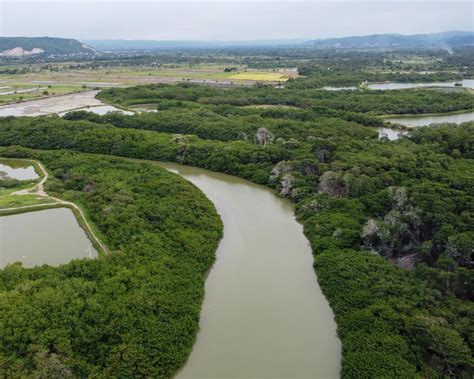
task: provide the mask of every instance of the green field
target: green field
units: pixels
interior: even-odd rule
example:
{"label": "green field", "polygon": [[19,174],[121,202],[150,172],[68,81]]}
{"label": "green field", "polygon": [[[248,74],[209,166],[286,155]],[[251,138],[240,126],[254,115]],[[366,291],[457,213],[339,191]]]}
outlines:
{"label": "green field", "polygon": [[41,197],[36,195],[20,195],[22,196],[14,195],[3,195],[0,191],[0,211],[3,209],[21,207],[40,204],[51,204],[55,203],[55,201],[45,197]]}
{"label": "green field", "polygon": [[[0,74],[0,87],[9,87],[0,89],[0,104],[36,99],[56,95],[72,93],[89,89],[100,88],[126,87],[140,84],[169,83],[188,81],[211,84],[251,84],[257,82],[267,82],[274,83],[287,80],[298,76],[297,71],[249,70],[244,66],[236,67],[237,71],[225,71],[226,66],[220,65],[205,65],[189,67],[185,65],[168,67],[141,67],[133,66],[120,68],[87,70],[83,69],[72,69],[65,66],[56,65],[54,69],[48,70],[37,67],[34,71],[23,74]],[[1,93],[14,91],[17,93],[1,95]],[[21,93],[25,90],[34,90],[30,92]]]}

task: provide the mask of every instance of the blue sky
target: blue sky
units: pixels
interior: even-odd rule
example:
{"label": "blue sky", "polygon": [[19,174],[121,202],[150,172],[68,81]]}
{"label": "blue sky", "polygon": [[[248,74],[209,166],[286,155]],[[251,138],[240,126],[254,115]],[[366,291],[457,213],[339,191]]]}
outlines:
{"label": "blue sky", "polygon": [[361,1],[292,1],[278,2],[265,0],[236,2],[223,0],[207,1],[135,1],[121,2],[104,0],[99,2],[91,0],[46,2],[37,0],[27,1],[0,0],[0,36],[52,36],[85,39],[144,39],[167,40],[251,40],[274,39],[310,39],[381,33],[395,33],[408,34],[438,32],[449,30],[474,30],[473,2],[443,1],[445,2],[393,0]]}

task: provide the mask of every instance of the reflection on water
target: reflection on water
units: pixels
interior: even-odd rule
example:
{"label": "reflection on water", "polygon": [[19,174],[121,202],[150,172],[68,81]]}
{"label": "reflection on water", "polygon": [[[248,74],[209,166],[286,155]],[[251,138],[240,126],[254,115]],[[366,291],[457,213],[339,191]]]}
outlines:
{"label": "reflection on water", "polygon": [[[474,79],[465,79],[460,81],[444,82],[435,82],[413,83],[400,83],[396,82],[374,83],[369,83],[367,86],[368,89],[377,90],[388,90],[405,89],[416,88],[439,87],[457,87],[455,83],[461,83],[460,88],[467,88],[474,89]],[[353,86],[343,87],[339,87],[327,86],[322,89],[334,91],[343,90],[356,90],[359,88]]]}
{"label": "reflection on water", "polygon": [[401,135],[403,135],[407,133],[406,131],[399,130],[388,128],[378,128],[379,134],[379,139],[383,138],[387,138],[390,140],[395,140],[399,139]]}
{"label": "reflection on water", "polygon": [[24,167],[13,167],[8,164],[4,163],[4,164],[0,163],[0,178],[5,177],[12,179],[23,180],[31,180],[39,178],[38,174],[36,173],[34,168],[32,165]]}
{"label": "reflection on water", "polygon": [[[110,112],[118,112],[127,115],[132,115],[135,113],[128,111],[127,111],[108,105],[102,105],[98,106],[94,106],[75,109],[73,111],[85,111],[93,113],[100,115],[104,115]],[[62,112],[58,114],[62,116],[72,111],[66,111],[67,112]]]}
{"label": "reflection on water", "polygon": [[34,100],[0,106],[0,117],[13,116],[37,116],[58,113],[82,107],[98,105],[104,104],[99,100],[95,98],[97,91],[87,91],[78,93]]}
{"label": "reflection on water", "polygon": [[424,126],[429,125],[435,123],[454,123],[458,124],[474,120],[474,112],[466,112],[468,113],[445,115],[437,115],[414,117],[400,117],[388,118],[384,121],[400,124],[409,127],[413,127]]}
{"label": "reflection on water", "polygon": [[200,320],[200,328],[195,345],[188,361],[177,377],[182,378],[277,378],[334,378],[339,376],[341,351],[332,312],[319,287],[313,268],[313,259],[309,244],[304,235],[302,226],[295,221],[293,204],[282,199],[266,188],[235,177],[190,167],[185,167],[173,164],[159,164],[178,173],[199,187],[215,205],[224,223],[224,236],[217,251],[217,260],[206,281],[205,289],[206,293]]}
{"label": "reflection on water", "polygon": [[348,90],[356,90],[359,88],[357,87],[352,86],[348,87],[340,87],[326,86],[322,88],[330,91]]}
{"label": "reflection on water", "polygon": [[411,88],[434,87],[455,87],[455,83],[461,83],[462,84],[461,88],[474,88],[474,79],[466,79],[456,82],[441,82],[421,83],[397,83],[393,82],[381,83],[374,83],[368,84],[368,89],[379,90],[384,90],[407,89]]}
{"label": "reflection on water", "polygon": [[86,110],[100,114],[104,114],[110,111],[118,111],[127,114],[132,114],[132,112],[123,111],[117,108],[105,104],[95,97],[98,91],[87,91],[78,93],[34,100],[0,106],[0,117],[13,116],[38,116],[52,114],[63,114],[69,111],[76,110]]}
{"label": "reflection on water", "polygon": [[55,265],[64,264],[75,258],[97,258],[97,252],[92,246],[84,231],[79,225],[72,211],[66,208],[58,208],[0,217],[0,268],[14,262],[22,262],[25,267],[31,267],[44,264]]}

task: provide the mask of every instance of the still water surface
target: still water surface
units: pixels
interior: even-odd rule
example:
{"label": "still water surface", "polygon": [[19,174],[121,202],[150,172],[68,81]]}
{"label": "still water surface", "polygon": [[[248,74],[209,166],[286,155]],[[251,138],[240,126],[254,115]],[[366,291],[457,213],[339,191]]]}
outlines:
{"label": "still water surface", "polygon": [[12,262],[22,262],[25,267],[31,267],[44,264],[57,265],[66,263],[76,258],[97,258],[97,252],[92,246],[84,231],[79,225],[72,211],[66,208],[57,208],[39,211],[0,217],[0,269]]}
{"label": "still water surface", "polygon": [[441,115],[443,114],[437,115],[426,116],[400,117],[388,118],[384,120],[386,121],[399,124],[404,125],[408,127],[415,127],[429,125],[435,123],[454,123],[459,124],[465,122],[474,120],[474,112],[466,112],[468,113]]}
{"label": "still water surface", "polygon": [[[379,90],[384,90],[407,89],[411,88],[434,87],[455,87],[455,83],[458,83],[453,81],[454,82],[441,82],[419,83],[398,83],[394,82],[380,83],[374,83],[368,84],[368,89]],[[458,82],[463,84],[460,88],[469,88],[474,89],[474,79],[465,79]]]}
{"label": "still water surface", "polygon": [[75,111],[85,111],[93,113],[100,115],[105,115],[110,112],[117,112],[126,115],[132,115],[135,113],[134,112],[122,110],[113,106],[107,105],[101,105],[97,106],[94,106],[75,109],[71,111],[60,112],[59,115],[62,116],[70,112]]}
{"label": "still water surface", "polygon": [[[466,79],[456,82],[435,82],[413,83],[386,82],[384,83],[369,83],[367,86],[368,89],[377,90],[387,90],[408,89],[415,88],[438,87],[447,87],[449,88],[456,87],[455,83],[463,83],[459,88],[465,88],[474,89],[474,79]],[[348,90],[356,90],[361,88],[353,86],[343,87],[326,86],[322,89],[333,91]]]}
{"label": "still water surface", "polygon": [[[206,295],[201,313],[200,328],[195,345],[189,359],[176,377],[185,378],[338,378],[340,369],[341,345],[336,333],[336,326],[333,314],[319,287],[313,268],[313,257],[302,227],[295,219],[293,203],[280,198],[268,189],[238,178],[195,168],[170,164],[159,164],[185,177],[199,187],[214,204],[224,223],[224,235],[219,245],[215,264],[211,270],[205,284]],[[90,242],[69,209],[60,208],[11,216],[0,217],[0,268],[10,262],[21,261],[28,267],[45,263],[55,265],[67,262],[74,258],[95,257],[98,253],[92,249],[89,256]],[[69,97],[62,97],[40,100],[32,105],[26,103],[0,108],[0,115],[33,115],[59,112],[78,107],[79,102],[86,106],[98,105],[90,92]]]}
{"label": "still water surface", "polygon": [[62,114],[69,111],[89,107],[91,108],[83,109],[101,114],[104,114],[109,111],[116,111],[123,112],[119,109],[105,104],[95,97],[98,91],[88,91],[59,96],[34,100],[0,106],[0,117],[13,116],[38,116],[52,114]]}
{"label": "still water surface", "polygon": [[332,312],[319,287],[313,268],[313,258],[309,244],[303,233],[303,227],[295,220],[293,204],[278,197],[268,189],[238,178],[195,168],[166,163],[160,165],[179,174],[199,187],[214,204],[224,223],[224,235],[217,251],[217,259],[205,283],[205,298],[201,313],[199,334],[189,359],[176,378],[335,378],[339,376],[341,349]]}
{"label": "still water surface", "polygon": [[407,134],[407,131],[398,130],[389,128],[378,128],[379,135],[379,139],[382,138],[387,138],[391,141],[399,139],[401,135],[403,135]]}
{"label": "still water surface", "polygon": [[12,179],[23,180],[31,180],[39,178],[39,177],[32,165],[23,167],[13,167],[7,164],[0,163],[0,177],[5,176]]}

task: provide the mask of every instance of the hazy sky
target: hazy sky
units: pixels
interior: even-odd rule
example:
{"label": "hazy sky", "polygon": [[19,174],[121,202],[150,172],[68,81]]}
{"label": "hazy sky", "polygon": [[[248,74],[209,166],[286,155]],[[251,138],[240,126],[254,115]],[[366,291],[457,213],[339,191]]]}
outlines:
{"label": "hazy sky", "polygon": [[264,0],[239,2],[222,0],[208,1],[128,1],[124,2],[110,1],[71,1],[65,0],[53,2],[37,1],[0,0],[0,36],[52,36],[85,39],[145,39],[168,40],[245,40],[311,38],[321,38],[380,33],[400,33],[404,34],[425,33],[453,30],[474,30],[474,3],[470,1],[446,1],[442,2],[393,0],[361,1],[306,1],[290,0],[282,2]]}

